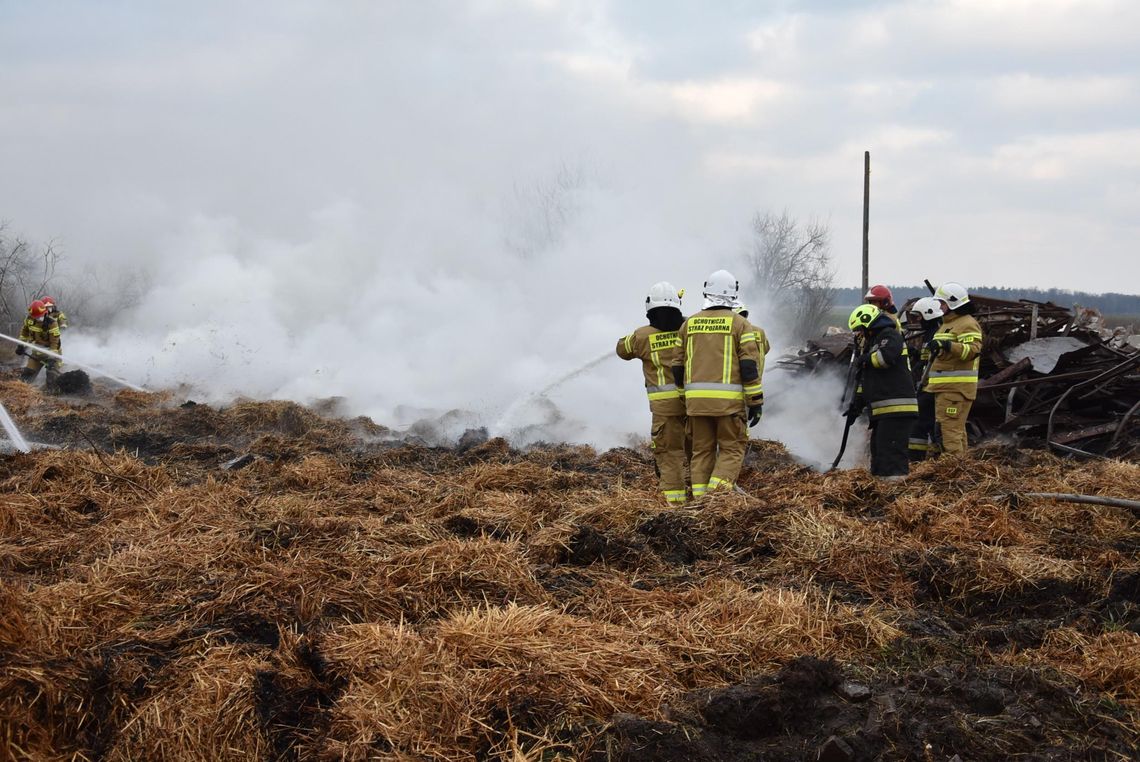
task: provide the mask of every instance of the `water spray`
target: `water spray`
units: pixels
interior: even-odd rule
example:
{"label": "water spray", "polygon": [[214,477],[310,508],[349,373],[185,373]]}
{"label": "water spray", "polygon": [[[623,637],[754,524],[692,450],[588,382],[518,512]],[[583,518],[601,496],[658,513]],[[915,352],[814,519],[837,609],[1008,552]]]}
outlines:
{"label": "water spray", "polygon": [[30,447],[24,438],[6,409],[1,403],[0,405],[0,424],[6,432],[15,449],[23,453],[30,453]]}
{"label": "water spray", "polygon": [[523,397],[518,398],[511,403],[491,426],[492,432],[500,432],[510,418],[519,410],[531,402],[544,399],[553,390],[588,372],[612,357],[617,356],[611,351],[581,366],[572,372],[563,376],[539,390]]}
{"label": "water spray", "polygon": [[106,378],[136,391],[145,392],[143,388],[91,366],[74,360],[70,358],[66,359],[61,355],[34,344],[0,333],[0,338],[11,341],[16,344],[32,350],[37,354],[46,356],[77,366],[98,376]]}

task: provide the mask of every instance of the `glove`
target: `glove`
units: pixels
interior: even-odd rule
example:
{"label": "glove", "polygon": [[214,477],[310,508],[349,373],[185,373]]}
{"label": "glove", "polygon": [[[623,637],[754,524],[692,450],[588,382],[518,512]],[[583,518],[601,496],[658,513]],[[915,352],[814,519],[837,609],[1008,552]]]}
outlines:
{"label": "glove", "polygon": [[762,415],[762,411],[763,405],[761,404],[748,406],[748,427],[750,428],[755,426],[760,422]]}
{"label": "glove", "polygon": [[942,353],[949,351],[951,346],[951,341],[944,339],[933,339],[927,343],[926,348],[931,354],[932,358]]}
{"label": "glove", "polygon": [[844,413],[844,416],[853,422],[862,412],[863,405],[856,401],[852,401]]}
{"label": "glove", "polygon": [[17,345],[15,351],[16,355],[27,355],[27,349],[21,345]]}

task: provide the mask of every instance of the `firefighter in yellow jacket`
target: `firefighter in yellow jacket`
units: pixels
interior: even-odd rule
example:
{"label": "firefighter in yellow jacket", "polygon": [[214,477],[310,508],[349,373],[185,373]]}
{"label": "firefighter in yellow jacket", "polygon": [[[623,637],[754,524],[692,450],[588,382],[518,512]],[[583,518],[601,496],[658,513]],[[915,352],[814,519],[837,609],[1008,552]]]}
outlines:
{"label": "firefighter in yellow jacket", "polygon": [[[47,306],[39,299],[29,305],[28,315],[19,335],[21,341],[42,347],[57,354],[61,354],[61,340],[59,324],[51,317]],[[21,380],[31,383],[37,377],[41,368],[47,366],[47,387],[53,387],[59,374],[60,361],[56,359],[19,345],[15,353],[28,356],[26,365],[21,375]]]}
{"label": "firefighter in yellow jacket", "polygon": [[678,330],[684,320],[681,310],[681,293],[668,282],[659,282],[650,288],[645,304],[649,325],[643,326],[617,342],[616,353],[624,360],[641,359],[652,420],[652,445],[659,473],[660,488],[669,505],[682,505],[686,502],[685,461],[686,427],[685,404],[673,377],[672,367],[680,362],[680,347]]}
{"label": "firefighter in yellow jacket", "polygon": [[747,438],[746,426],[756,426],[762,414],[763,396],[761,380],[762,354],[755,329],[747,319],[733,312],[740,285],[731,273],[721,270],[711,274],[704,284],[704,309],[686,320],[680,329],[681,362],[673,368],[675,381],[683,390],[692,438],[691,478],[694,499],[713,489],[732,489],[743,464]]}
{"label": "firefighter in yellow jacket", "polygon": [[925,391],[934,393],[935,419],[940,432],[942,452],[947,453],[964,453],[967,448],[966,424],[969,413],[976,396],[983,337],[979,324],[972,315],[974,307],[965,288],[960,283],[945,283],[937,289],[934,296],[947,306],[940,327],[926,346],[932,359]]}

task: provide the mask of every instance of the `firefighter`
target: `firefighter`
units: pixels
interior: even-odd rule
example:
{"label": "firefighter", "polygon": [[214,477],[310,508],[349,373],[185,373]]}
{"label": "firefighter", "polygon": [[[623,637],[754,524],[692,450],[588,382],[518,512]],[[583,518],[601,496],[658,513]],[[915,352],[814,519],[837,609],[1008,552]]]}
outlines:
{"label": "firefighter", "polygon": [[61,331],[68,329],[68,319],[66,314],[59,310],[54,298],[49,296],[45,296],[41,300],[48,309],[49,315],[55,320]]}
{"label": "firefighter", "polygon": [[[30,304],[27,317],[19,335],[21,341],[45,348],[57,354],[61,354],[61,342],[59,326],[51,316],[47,307],[42,300],[35,300]],[[46,384],[48,388],[54,387],[59,374],[60,361],[56,359],[28,349],[22,345],[18,345],[16,351],[17,355],[26,355],[28,359],[20,379],[30,384],[37,377],[41,368],[46,366]]]}
{"label": "firefighter", "polygon": [[859,367],[859,390],[845,414],[851,419],[857,418],[865,406],[869,409],[869,425],[871,429],[871,474],[894,479],[906,476],[909,469],[908,442],[914,419],[918,416],[918,407],[902,334],[895,326],[895,317],[873,305],[865,304],[856,308],[849,317],[849,326],[859,339],[858,344],[864,348],[856,361]]}
{"label": "firefighter", "polygon": [[681,361],[673,367],[674,379],[683,392],[692,438],[691,478],[694,499],[718,489],[732,489],[743,465],[747,439],[746,427],[756,426],[762,416],[763,396],[761,380],[762,354],[755,329],[746,318],[733,312],[739,290],[738,280],[731,273],[718,269],[704,283],[702,311],[688,318],[680,328]]}
{"label": "firefighter", "polygon": [[893,301],[893,296],[888,286],[877,284],[870,287],[864,298],[864,304],[870,304],[876,306],[882,311],[888,313],[893,319],[897,329],[902,330],[901,323],[898,316],[898,309]]}
{"label": "firefighter", "polygon": [[950,282],[940,286],[933,296],[943,303],[945,312],[940,328],[926,345],[932,359],[925,391],[934,393],[935,417],[943,453],[964,453],[967,448],[966,424],[970,410],[977,394],[977,386],[983,337],[980,326],[973,316],[974,307],[965,288],[958,283]]}
{"label": "firefighter", "polygon": [[658,282],[651,287],[645,301],[646,315],[649,324],[641,327],[617,342],[616,353],[623,360],[641,359],[651,414],[652,446],[659,474],[660,488],[668,504],[672,506],[683,505],[687,499],[685,468],[686,462],[686,421],[685,404],[673,378],[672,367],[680,362],[680,347],[678,331],[684,319],[681,310],[681,293],[668,282]]}
{"label": "firefighter", "polygon": [[939,447],[935,431],[935,423],[934,395],[922,389],[926,371],[931,359],[930,351],[925,347],[933,338],[941,323],[944,308],[942,302],[932,296],[928,296],[919,299],[912,305],[911,312],[918,315],[922,326],[920,361],[913,366],[912,373],[916,386],[919,409],[919,414],[912,429],[909,442],[910,459],[914,463],[937,455]]}

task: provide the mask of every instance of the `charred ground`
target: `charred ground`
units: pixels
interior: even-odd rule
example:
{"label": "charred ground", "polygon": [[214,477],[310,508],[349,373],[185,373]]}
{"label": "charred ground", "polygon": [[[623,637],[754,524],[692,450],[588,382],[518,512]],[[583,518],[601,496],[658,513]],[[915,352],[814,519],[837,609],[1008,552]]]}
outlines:
{"label": "charred ground", "polygon": [[1131,757],[1140,742],[1140,536],[1136,516],[1122,509],[1006,498],[1013,492],[1080,492],[1140,499],[1140,466],[1122,461],[1079,463],[1036,452],[984,448],[967,461],[924,464],[903,484],[883,484],[861,470],[823,475],[803,469],[774,443],[754,442],[741,483],[750,496],[723,495],[692,511],[661,508],[648,452],[553,446],[518,451],[473,433],[456,449],[402,442],[368,420],[338,420],[289,402],[240,403],[221,410],[164,395],[97,390],[86,397],[51,397],[7,379],[0,395],[28,438],[68,448],[0,458],[0,692],[0,742],[17,758],[44,759],[816,759],[1111,759]]}

